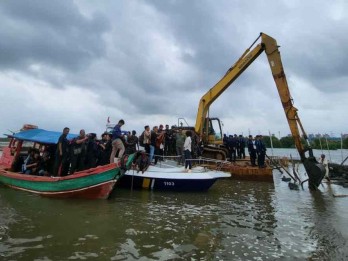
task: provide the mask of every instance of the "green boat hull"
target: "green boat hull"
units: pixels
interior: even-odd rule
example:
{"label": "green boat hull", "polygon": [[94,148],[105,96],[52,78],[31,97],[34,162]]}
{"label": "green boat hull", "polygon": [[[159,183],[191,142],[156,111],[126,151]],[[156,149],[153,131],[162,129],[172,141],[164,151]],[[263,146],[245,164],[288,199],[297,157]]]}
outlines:
{"label": "green boat hull", "polygon": [[75,174],[62,177],[46,177],[15,173],[4,169],[5,168],[0,169],[0,182],[7,186],[26,191],[46,196],[55,197],[71,197],[94,198],[107,198],[113,189],[116,182],[124,173],[125,169],[130,167],[134,158],[134,155],[130,155],[127,160],[125,166],[121,167],[114,163],[74,173]]}

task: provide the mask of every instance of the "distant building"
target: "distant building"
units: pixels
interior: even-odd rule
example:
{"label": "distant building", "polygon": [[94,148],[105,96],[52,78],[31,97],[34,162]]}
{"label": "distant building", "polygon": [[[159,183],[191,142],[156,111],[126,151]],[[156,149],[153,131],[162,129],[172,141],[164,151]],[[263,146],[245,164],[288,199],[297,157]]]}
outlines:
{"label": "distant building", "polygon": [[315,138],[321,138],[322,136],[322,135],[318,133],[319,134],[315,134]]}

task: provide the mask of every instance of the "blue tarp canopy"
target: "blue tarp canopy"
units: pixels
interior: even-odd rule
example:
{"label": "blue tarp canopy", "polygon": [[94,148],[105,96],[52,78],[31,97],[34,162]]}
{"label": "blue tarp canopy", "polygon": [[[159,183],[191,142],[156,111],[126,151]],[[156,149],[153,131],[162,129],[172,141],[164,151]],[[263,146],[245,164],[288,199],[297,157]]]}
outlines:
{"label": "blue tarp canopy", "polygon": [[[19,132],[10,136],[20,140],[29,141],[46,144],[57,144],[60,136],[61,136],[62,132],[49,131],[41,129],[29,129],[31,130],[27,130]],[[70,140],[78,136],[77,134],[68,134],[67,139]]]}

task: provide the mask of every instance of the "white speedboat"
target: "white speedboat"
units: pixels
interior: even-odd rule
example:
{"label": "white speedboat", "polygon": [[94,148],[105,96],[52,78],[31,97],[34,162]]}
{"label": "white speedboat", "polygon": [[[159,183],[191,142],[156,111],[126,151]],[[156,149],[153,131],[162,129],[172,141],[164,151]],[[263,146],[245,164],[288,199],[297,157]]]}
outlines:
{"label": "white speedboat", "polygon": [[119,181],[118,186],[136,189],[145,189],[169,191],[207,191],[215,182],[218,179],[231,177],[230,173],[215,170],[211,170],[202,166],[194,166],[190,172],[186,172],[184,167],[179,165],[173,160],[164,160],[166,161],[160,162],[156,165],[150,165],[144,172],[133,169],[128,170]]}

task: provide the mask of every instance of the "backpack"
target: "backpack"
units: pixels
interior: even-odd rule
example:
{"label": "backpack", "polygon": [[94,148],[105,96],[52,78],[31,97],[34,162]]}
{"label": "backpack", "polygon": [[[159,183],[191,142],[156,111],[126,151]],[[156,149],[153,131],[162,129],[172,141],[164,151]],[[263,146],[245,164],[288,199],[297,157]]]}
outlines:
{"label": "backpack", "polygon": [[144,145],[144,131],[139,137],[138,142],[139,140],[139,145],[143,147],[144,147],[145,143]]}

